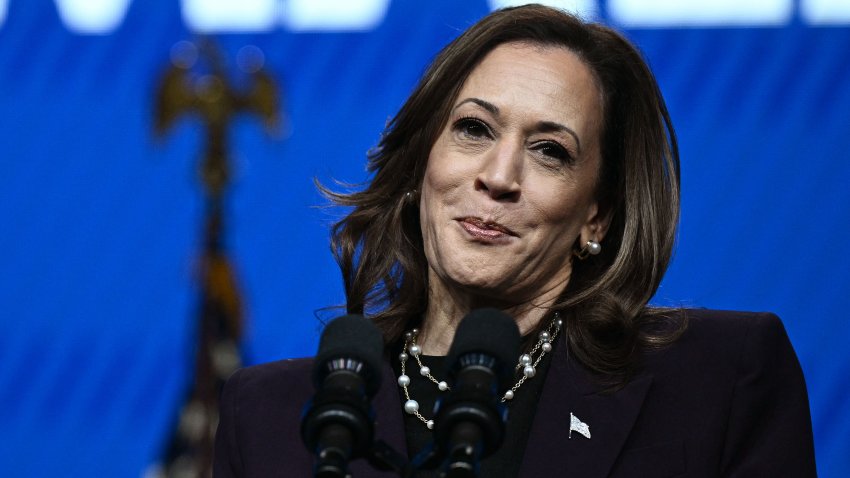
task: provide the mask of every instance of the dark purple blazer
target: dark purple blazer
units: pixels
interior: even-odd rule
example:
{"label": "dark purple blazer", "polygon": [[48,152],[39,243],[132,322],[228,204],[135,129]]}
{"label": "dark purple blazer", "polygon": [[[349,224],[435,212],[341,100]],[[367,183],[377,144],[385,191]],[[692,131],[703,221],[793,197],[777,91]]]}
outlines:
{"label": "dark purple blazer", "polygon": [[[606,394],[577,361],[567,359],[566,346],[557,346],[541,394],[521,468],[521,477],[553,477],[570,476],[586,478],[619,477],[805,477],[816,476],[812,432],[807,393],[801,369],[781,321],[773,314],[689,310],[689,329],[679,341],[659,352],[648,353],[643,370],[621,390]],[[222,397],[214,467],[215,477],[311,477],[313,458],[299,439],[301,408],[314,392],[310,377],[312,362],[308,359],[293,359],[245,368],[235,373],[226,384]],[[385,363],[381,388],[372,402],[377,415],[376,435],[401,452],[407,451],[399,391],[391,366]],[[378,472],[362,459],[351,463],[352,478],[395,476]],[[568,438],[571,412],[590,426],[591,439],[574,433]]]}

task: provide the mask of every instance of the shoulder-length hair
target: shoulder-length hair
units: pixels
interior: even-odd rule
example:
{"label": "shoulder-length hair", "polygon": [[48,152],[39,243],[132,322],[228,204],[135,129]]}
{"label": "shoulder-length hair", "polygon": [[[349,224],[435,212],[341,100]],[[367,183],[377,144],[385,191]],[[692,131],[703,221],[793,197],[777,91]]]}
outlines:
{"label": "shoulder-length hair", "polygon": [[447,122],[452,107],[466,78],[488,53],[503,43],[520,42],[547,47],[564,47],[576,53],[590,68],[602,93],[601,167],[595,195],[602,213],[611,218],[601,254],[573,262],[571,281],[553,309],[561,311],[572,355],[593,370],[619,383],[627,375],[642,348],[667,344],[681,334],[685,321],[646,306],[659,285],[672,254],[679,212],[679,161],[675,132],[655,78],[637,49],[622,35],[603,25],[587,23],[565,12],[538,5],[502,9],[483,18],[440,51],[406,102],[388,125],[377,147],[368,154],[368,170],[373,177],[360,192],[338,193],[319,186],[336,204],[353,207],[349,214],[333,226],[331,246],[343,274],[348,312],[368,314],[382,330],[388,344],[399,340],[404,330],[417,326],[428,304],[428,266],[423,249],[416,193],[420,188],[430,150]]}

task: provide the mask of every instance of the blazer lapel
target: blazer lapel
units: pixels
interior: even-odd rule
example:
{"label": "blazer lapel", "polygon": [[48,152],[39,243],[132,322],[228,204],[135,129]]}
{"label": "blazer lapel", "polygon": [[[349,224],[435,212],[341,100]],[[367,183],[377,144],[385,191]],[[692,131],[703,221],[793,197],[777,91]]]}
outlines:
{"label": "blazer lapel", "polygon": [[[520,476],[571,476],[593,478],[602,478],[608,475],[635,422],[652,381],[652,375],[640,375],[623,388],[613,393],[604,393],[599,385],[593,382],[589,372],[572,359],[568,360],[565,342],[561,340],[555,350],[538,405],[524,456]],[[588,426],[591,438],[587,438],[574,430],[570,438],[571,414]]]}
{"label": "blazer lapel", "polygon": [[[372,401],[372,406],[375,411],[375,440],[382,440],[388,445],[406,458],[407,454],[407,448],[401,403],[395,376],[389,361],[385,360],[382,368],[381,385]],[[356,460],[350,463],[350,470],[353,476],[360,477],[396,477],[395,473],[387,471],[383,472],[376,470],[365,460]]]}
{"label": "blazer lapel", "polygon": [[397,451],[407,456],[407,448],[403,416],[399,392],[399,388],[396,383],[397,378],[389,362],[385,361],[382,368],[382,383],[380,388],[373,400],[373,408],[376,412],[376,419],[375,438],[384,441]]}

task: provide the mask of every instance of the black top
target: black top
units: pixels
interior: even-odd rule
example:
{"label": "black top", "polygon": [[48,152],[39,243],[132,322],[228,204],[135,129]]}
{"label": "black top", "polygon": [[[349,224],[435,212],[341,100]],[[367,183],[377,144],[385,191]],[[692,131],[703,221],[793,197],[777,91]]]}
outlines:
{"label": "black top", "polygon": [[[545,380],[552,352],[548,352],[539,365],[535,377],[526,380],[520,388],[516,390],[514,399],[505,402],[508,408],[508,418],[503,444],[494,454],[482,460],[479,476],[498,478],[514,478],[518,476],[543,384]],[[406,372],[411,381],[408,387],[411,398],[419,402],[419,411],[427,419],[432,419],[435,402],[440,395],[447,392],[440,392],[435,384],[419,373],[419,367],[414,358],[410,356],[406,365]],[[408,456],[412,459],[431,443],[433,432],[415,415],[404,413],[405,432]],[[421,355],[422,364],[430,368],[434,377],[439,381],[446,377],[446,357]],[[397,378],[401,373],[401,366],[398,357],[402,347],[398,346],[391,362]],[[438,477],[438,472],[420,471],[414,475],[418,478]],[[403,392],[400,388],[401,408],[406,400]]]}

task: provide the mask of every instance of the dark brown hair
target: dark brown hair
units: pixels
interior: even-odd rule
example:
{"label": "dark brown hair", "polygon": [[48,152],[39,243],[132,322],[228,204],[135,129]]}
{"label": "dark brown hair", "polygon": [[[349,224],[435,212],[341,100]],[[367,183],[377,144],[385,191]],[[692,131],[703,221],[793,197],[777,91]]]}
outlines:
{"label": "dark brown hair", "polygon": [[520,42],[547,47],[564,47],[576,53],[592,70],[603,96],[603,123],[601,133],[601,168],[596,193],[601,212],[610,216],[610,227],[602,243],[603,253],[583,260],[574,260],[571,280],[554,309],[562,311],[572,355],[593,370],[621,384],[644,347],[663,345],[675,339],[684,328],[684,321],[668,311],[646,307],[660,282],[671,257],[679,211],[679,158],[674,130],[654,76],[635,47],[620,34],[600,24],[587,23],[562,11],[537,5],[498,10],[475,24],[447,46],[436,57],[411,95],[390,123],[376,148],[368,156],[368,170],[374,175],[362,191],[339,193],[321,188],[337,204],[352,207],[352,211],[332,228],[332,249],[341,268],[349,313],[367,313],[382,330],[388,343],[398,340],[404,331],[418,324],[428,304],[428,265],[425,258],[416,201],[408,193],[420,188],[430,150],[449,118],[449,112],[466,78],[488,53],[503,43]]}

